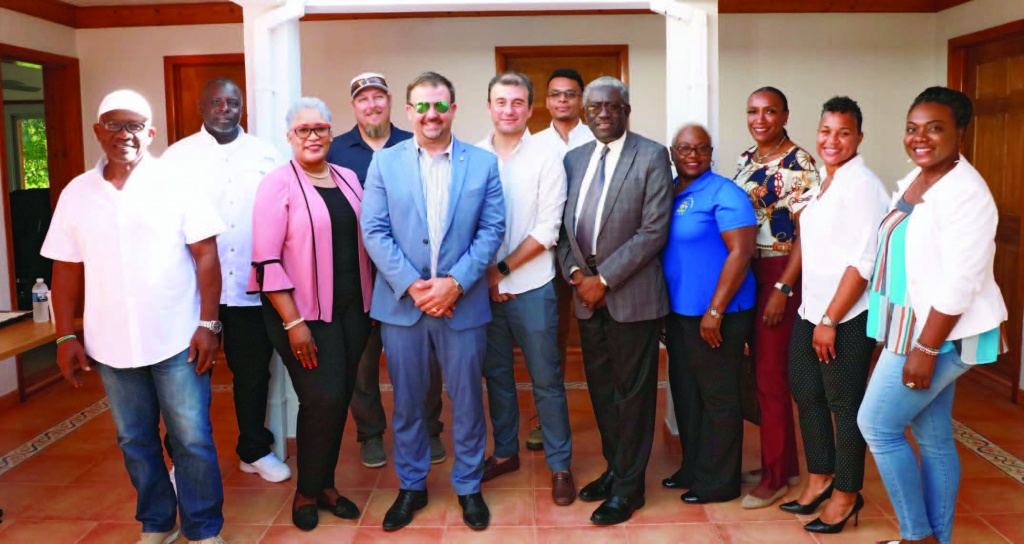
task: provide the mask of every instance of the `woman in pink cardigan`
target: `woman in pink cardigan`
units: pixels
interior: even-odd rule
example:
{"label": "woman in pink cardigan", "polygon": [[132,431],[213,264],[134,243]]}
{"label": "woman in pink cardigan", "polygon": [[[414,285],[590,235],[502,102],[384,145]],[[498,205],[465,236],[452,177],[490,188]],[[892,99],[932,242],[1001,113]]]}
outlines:
{"label": "woman in pink cardigan", "polygon": [[261,293],[267,330],[289,373],[300,403],[296,432],[298,481],[292,512],[293,523],[302,530],[312,530],[318,524],[318,509],[325,509],[344,519],[359,518],[359,508],[335,489],[334,476],[358,362],[370,332],[371,263],[363,247],[359,229],[362,189],[354,172],[325,162],[331,139],[331,116],[325,104],[317,98],[302,98],[289,109],[287,138],[293,149],[295,158],[263,178],[256,196],[253,225],[253,268],[249,281],[249,291]]}

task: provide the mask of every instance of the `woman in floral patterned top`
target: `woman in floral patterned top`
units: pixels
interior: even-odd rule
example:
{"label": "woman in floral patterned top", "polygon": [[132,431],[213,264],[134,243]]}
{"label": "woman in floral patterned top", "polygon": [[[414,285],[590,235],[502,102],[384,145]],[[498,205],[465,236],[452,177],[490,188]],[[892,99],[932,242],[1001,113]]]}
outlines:
{"label": "woman in floral patterned top", "polygon": [[786,494],[789,485],[799,480],[799,466],[789,385],[787,380],[789,340],[801,301],[799,284],[800,260],[788,258],[797,240],[796,217],[808,200],[807,191],[819,183],[817,168],[810,154],[790,140],[785,128],[789,115],[787,99],[781,91],[772,87],[764,87],[753,92],[748,99],[747,114],[748,129],[756,143],[740,156],[738,172],[733,180],[750,196],[758,222],[755,257],[752,262],[757,288],[756,321],[750,344],[751,354],[755,359],[761,419],[760,427],[762,470],[744,474],[744,482],[760,484],[743,499],[743,508],[759,508],[768,506]]}

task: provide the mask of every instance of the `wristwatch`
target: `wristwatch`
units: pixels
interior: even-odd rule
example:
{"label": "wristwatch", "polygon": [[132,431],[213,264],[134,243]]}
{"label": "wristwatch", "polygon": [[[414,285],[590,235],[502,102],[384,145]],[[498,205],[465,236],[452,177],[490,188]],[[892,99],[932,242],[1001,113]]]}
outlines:
{"label": "wristwatch", "polygon": [[715,308],[711,306],[710,305],[707,309],[707,313],[712,317],[716,319],[721,319],[722,317],[722,313],[718,310]]}
{"label": "wristwatch", "polygon": [[455,277],[450,274],[446,276],[454,281],[454,283],[457,290],[460,294],[464,294],[464,289],[462,286]]}
{"label": "wristwatch", "polygon": [[827,327],[836,328],[836,323],[826,314],[824,314],[821,319],[820,324]]}
{"label": "wristwatch", "polygon": [[503,260],[496,264],[496,267],[503,276],[510,276],[511,270],[507,263]]}
{"label": "wristwatch", "polygon": [[788,285],[781,282],[778,282],[773,286],[780,291],[788,297],[792,297],[793,293],[792,288]]}
{"label": "wristwatch", "polygon": [[199,326],[203,327],[208,329],[216,335],[221,333],[223,329],[223,326],[221,322],[217,320],[207,321],[201,321],[199,322]]}

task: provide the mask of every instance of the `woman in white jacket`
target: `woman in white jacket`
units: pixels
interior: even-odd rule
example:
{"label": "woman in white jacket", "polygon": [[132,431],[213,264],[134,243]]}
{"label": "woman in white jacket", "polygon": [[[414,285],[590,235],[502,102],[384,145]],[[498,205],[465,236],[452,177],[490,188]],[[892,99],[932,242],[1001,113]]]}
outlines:
{"label": "woman in white jacket", "polygon": [[[899,183],[889,212],[878,231],[879,248],[869,292],[868,334],[885,344],[858,415],[858,424],[872,452],[897,515],[903,542],[949,543],[961,470],[953,436],[951,414],[956,380],[976,364],[992,363],[1008,348],[1000,329],[1008,314],[993,274],[997,209],[984,179],[959,153],[973,111],[970,99],[963,93],[943,87],[931,87],[917,96],[908,114],[904,138],[905,150],[917,167]],[[920,468],[904,433],[910,425],[921,452]]]}

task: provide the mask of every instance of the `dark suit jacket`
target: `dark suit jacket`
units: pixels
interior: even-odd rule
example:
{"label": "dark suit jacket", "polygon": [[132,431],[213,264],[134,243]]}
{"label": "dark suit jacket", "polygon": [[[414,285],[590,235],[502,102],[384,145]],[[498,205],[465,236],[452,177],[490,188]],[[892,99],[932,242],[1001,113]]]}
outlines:
{"label": "dark suit jacket", "polygon": [[[600,231],[596,242],[598,271],[609,285],[605,297],[611,317],[618,322],[631,322],[661,318],[670,311],[660,256],[667,239],[671,216],[672,194],[672,179],[668,151],[663,145],[628,131],[621,155],[614,171],[607,181],[607,195],[600,221]],[[591,274],[575,237],[575,213],[584,176],[598,142],[591,142],[569,151],[564,160],[568,183],[568,196],[563,217],[563,227],[557,249],[557,257],[567,281],[573,267],[579,267],[586,276]],[[593,312],[574,299],[576,315],[582,319],[589,319]]]}

